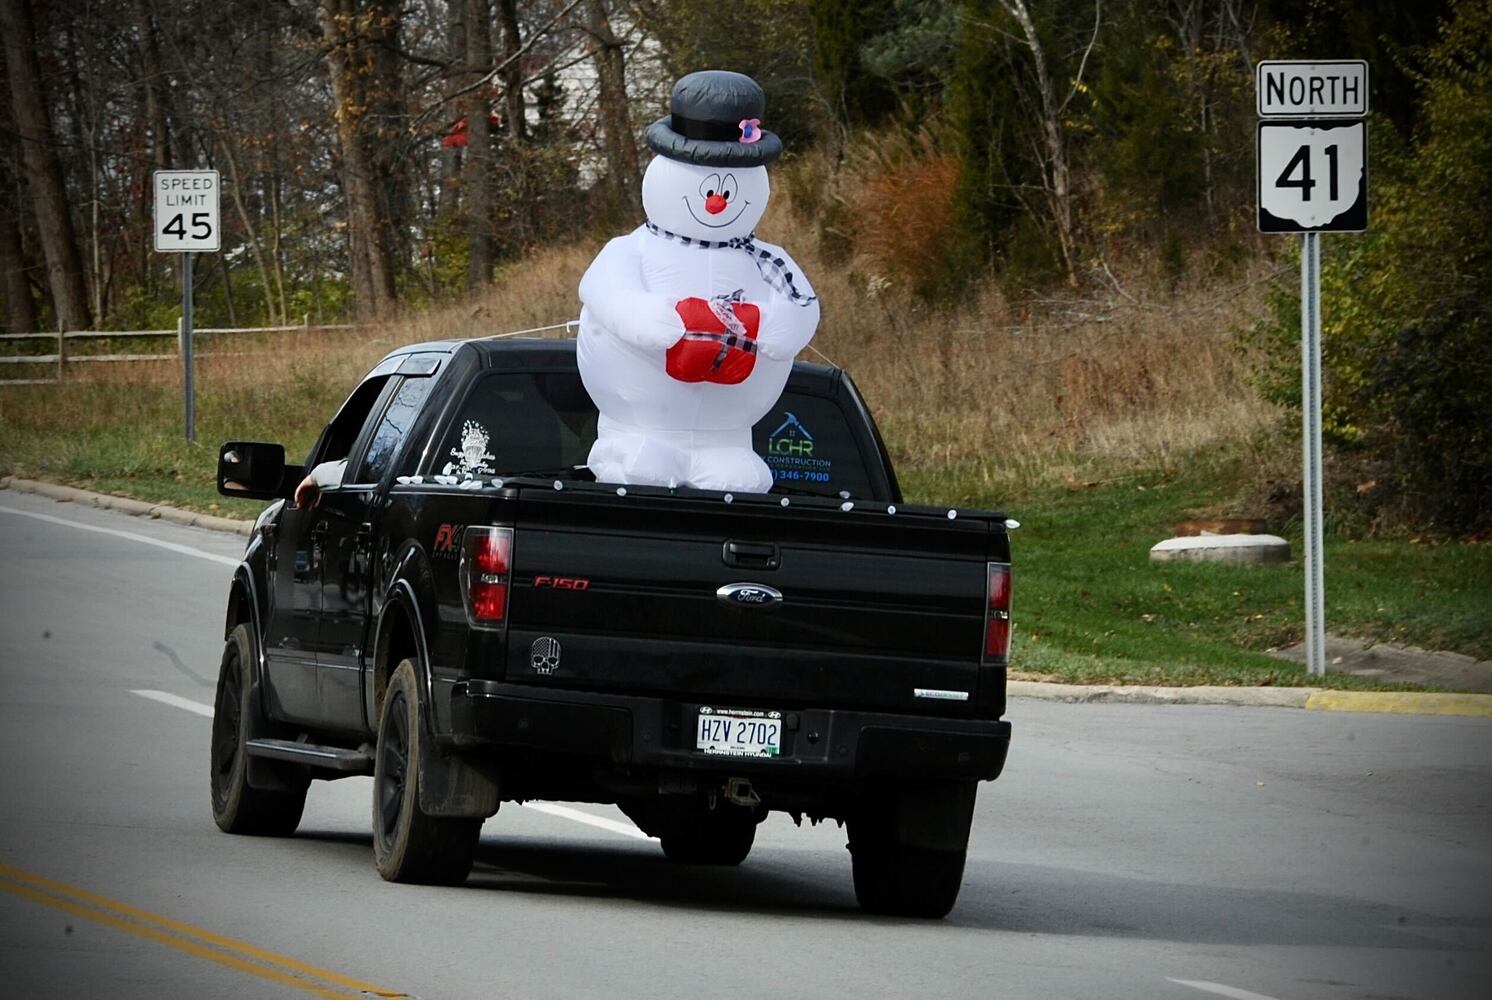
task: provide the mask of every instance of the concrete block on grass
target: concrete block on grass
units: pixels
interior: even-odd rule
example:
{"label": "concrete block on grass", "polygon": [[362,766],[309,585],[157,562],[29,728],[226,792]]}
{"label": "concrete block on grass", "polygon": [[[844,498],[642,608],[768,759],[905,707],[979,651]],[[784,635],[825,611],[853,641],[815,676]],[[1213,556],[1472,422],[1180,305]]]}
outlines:
{"label": "concrete block on grass", "polygon": [[1290,561],[1290,546],[1286,540],[1277,536],[1265,534],[1226,534],[1173,537],[1157,543],[1150,551],[1151,561],[1193,561],[1241,564],[1257,564],[1286,562]]}

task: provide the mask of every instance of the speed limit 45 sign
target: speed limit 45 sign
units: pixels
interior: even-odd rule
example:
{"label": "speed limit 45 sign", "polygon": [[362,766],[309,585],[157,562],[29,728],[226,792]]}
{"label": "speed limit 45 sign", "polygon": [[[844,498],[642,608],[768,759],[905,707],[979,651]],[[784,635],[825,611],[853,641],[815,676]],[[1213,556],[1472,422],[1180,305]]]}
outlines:
{"label": "speed limit 45 sign", "polygon": [[220,248],[219,225],[219,173],[215,170],[160,170],[153,173],[154,194],[154,247],[157,252],[217,252]]}

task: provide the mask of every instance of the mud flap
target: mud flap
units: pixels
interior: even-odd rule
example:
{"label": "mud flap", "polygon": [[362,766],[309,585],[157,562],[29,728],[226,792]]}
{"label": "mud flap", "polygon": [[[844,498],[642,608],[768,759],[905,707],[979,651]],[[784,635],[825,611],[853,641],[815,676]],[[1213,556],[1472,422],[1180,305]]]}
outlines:
{"label": "mud flap", "polygon": [[894,794],[894,816],[891,830],[892,842],[900,846],[940,851],[964,851],[967,845],[978,785],[972,782],[952,784],[904,787]]}
{"label": "mud flap", "polygon": [[418,805],[421,812],[430,817],[461,818],[486,818],[495,814],[499,807],[499,786],[495,766],[460,754],[443,754],[426,732],[424,736],[426,752],[419,755]]}

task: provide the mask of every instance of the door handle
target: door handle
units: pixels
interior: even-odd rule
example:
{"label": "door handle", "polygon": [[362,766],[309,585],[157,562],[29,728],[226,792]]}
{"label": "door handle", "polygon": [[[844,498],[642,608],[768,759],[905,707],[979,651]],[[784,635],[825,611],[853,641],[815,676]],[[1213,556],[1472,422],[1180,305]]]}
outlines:
{"label": "door handle", "polygon": [[776,570],[780,564],[779,548],[774,544],[733,541],[726,541],[723,546],[722,559],[725,564],[733,567],[749,569]]}

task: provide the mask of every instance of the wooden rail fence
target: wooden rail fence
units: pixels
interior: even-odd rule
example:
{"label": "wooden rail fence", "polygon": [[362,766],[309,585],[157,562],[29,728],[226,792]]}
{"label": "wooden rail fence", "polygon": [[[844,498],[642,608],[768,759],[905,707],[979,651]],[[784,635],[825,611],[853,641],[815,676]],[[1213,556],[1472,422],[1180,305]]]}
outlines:
{"label": "wooden rail fence", "polygon": [[[0,342],[45,342],[48,347],[55,345],[51,353],[0,355],[0,365],[55,366],[55,373],[50,377],[0,379],[0,386],[11,385],[53,384],[61,380],[69,364],[178,360],[182,356],[182,324],[179,319],[175,330],[96,331],[92,330],[60,331],[53,333],[20,333],[0,334]],[[174,335],[176,339],[176,353],[68,354],[68,342],[94,339],[160,338]],[[308,315],[304,324],[262,327],[196,328],[193,335],[220,335],[351,330],[359,327],[354,324],[310,324]],[[214,353],[209,352],[196,357],[213,357]]]}

